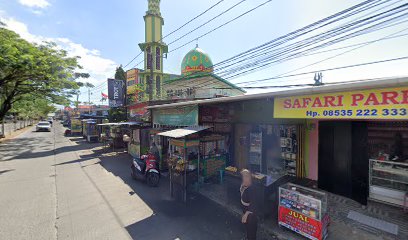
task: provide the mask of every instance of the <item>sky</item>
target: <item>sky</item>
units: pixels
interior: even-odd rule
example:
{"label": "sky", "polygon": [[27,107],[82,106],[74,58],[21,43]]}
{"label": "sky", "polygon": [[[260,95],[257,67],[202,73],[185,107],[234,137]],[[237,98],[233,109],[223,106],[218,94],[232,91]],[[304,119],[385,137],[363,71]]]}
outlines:
{"label": "sky", "polygon": [[[144,16],[147,9],[147,0],[4,0],[0,0],[0,20],[6,24],[8,28],[15,31],[24,38],[32,42],[53,41],[73,55],[81,57],[80,63],[91,76],[87,81],[97,86],[91,97],[91,101],[96,102],[100,100],[102,91],[106,93],[106,79],[114,76],[116,66],[128,64],[140,51],[138,44],[144,41]],[[198,40],[199,47],[210,55],[214,63],[218,62],[295,30],[356,4],[362,0],[275,0]],[[296,59],[272,66],[238,78],[229,79],[234,83],[243,82],[277,76],[287,72],[300,73],[367,62],[408,56],[408,36],[375,43],[309,67],[305,66],[333,56],[346,50],[341,50]],[[393,62],[355,68],[323,72],[323,82],[348,81],[352,80],[400,76],[408,75],[408,60]],[[164,34],[170,33],[220,0],[161,0],[161,11],[165,24],[163,28]],[[171,50],[185,43],[256,6],[266,0],[247,0],[209,24],[179,41],[169,46]],[[211,10],[179,31],[163,40],[168,43],[232,6],[242,0],[225,0]],[[408,33],[408,22],[338,44],[327,49],[378,39],[397,32]],[[170,53],[164,63],[165,72],[179,74],[181,61],[186,53],[195,47],[195,41],[180,49]],[[264,82],[254,86],[267,85],[313,83],[313,73],[307,75]],[[134,67],[143,59],[139,57],[125,69]],[[84,88],[80,100],[85,102],[88,97]],[[272,90],[248,90],[249,94]],[[407,3],[407,0],[392,0],[397,4]],[[140,63],[139,68],[144,67]]]}

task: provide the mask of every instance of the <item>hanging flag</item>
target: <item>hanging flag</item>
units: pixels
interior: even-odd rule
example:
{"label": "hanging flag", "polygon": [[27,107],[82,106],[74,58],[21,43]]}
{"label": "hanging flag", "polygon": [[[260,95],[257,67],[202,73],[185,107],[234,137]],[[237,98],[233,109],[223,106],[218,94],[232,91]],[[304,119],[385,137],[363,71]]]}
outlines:
{"label": "hanging flag", "polygon": [[107,99],[108,97],[108,95],[102,92],[101,94],[103,99]]}

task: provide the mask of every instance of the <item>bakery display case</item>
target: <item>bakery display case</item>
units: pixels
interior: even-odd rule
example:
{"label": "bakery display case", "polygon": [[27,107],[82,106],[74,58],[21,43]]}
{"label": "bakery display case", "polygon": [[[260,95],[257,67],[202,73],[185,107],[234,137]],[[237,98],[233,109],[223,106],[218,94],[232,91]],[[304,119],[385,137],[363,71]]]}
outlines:
{"label": "bakery display case", "polygon": [[310,239],[326,239],[328,232],[327,230],[329,222],[329,218],[327,208],[327,194],[323,192],[290,183],[282,185],[279,189],[279,210],[278,219],[279,225],[286,227]]}
{"label": "bakery display case", "polygon": [[408,192],[408,163],[390,161],[370,159],[369,169],[370,199],[390,203],[396,205],[403,206],[405,194]]}

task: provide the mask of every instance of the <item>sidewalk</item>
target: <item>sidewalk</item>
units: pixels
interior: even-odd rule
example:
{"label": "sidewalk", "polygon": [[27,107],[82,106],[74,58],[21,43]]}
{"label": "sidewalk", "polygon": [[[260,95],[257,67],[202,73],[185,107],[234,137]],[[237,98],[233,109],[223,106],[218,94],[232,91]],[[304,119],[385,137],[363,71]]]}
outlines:
{"label": "sidewalk", "polygon": [[[375,240],[408,239],[408,214],[404,213],[402,209],[395,207],[375,202],[369,202],[367,208],[354,201],[334,194],[328,193],[328,202],[329,214],[331,218],[328,240],[341,240],[345,239],[352,240]],[[284,239],[292,240],[307,239],[285,228],[278,226],[277,219],[266,218],[268,219],[259,222],[259,229],[261,236],[265,236],[269,239]],[[368,216],[383,220],[387,222],[395,224],[399,226],[399,234],[396,236],[359,223],[347,218],[347,216],[350,211],[358,212]],[[241,215],[241,210],[227,204],[226,190],[222,185],[216,184],[209,184],[201,189],[200,193],[209,199],[224,207],[234,214],[238,217]]]}
{"label": "sidewalk", "polygon": [[[72,196],[63,193],[68,189],[57,189],[63,196],[58,202],[59,212],[68,213],[68,209],[78,208],[71,204],[83,201],[78,199],[87,192],[81,182],[87,179],[70,174],[71,169],[77,171],[81,169],[88,175],[103,196],[104,200],[109,204],[112,211],[120,221],[122,226],[126,229],[131,238],[147,240],[166,239],[192,239],[196,240],[221,239],[243,239],[244,233],[240,220],[225,209],[202,196],[198,194],[190,195],[187,204],[175,200],[170,197],[168,177],[161,178],[158,188],[148,187],[144,182],[133,180],[130,175],[130,165],[132,158],[127,153],[106,151],[100,144],[91,144],[86,142],[81,138],[70,138],[73,145],[69,152],[78,154],[78,158],[71,157],[58,164],[57,173],[60,186],[63,181],[69,181],[69,176],[76,177],[72,184],[79,188],[77,193]],[[63,226],[66,230],[61,234],[61,238],[74,238],[82,235],[66,235],[65,231],[69,230],[68,218],[63,213],[58,221],[58,226]],[[76,223],[73,228],[85,234],[85,228],[81,227],[79,220],[84,220],[88,219],[88,214],[79,219],[79,212],[74,211]],[[97,212],[97,216],[103,216],[108,213]],[[86,206],[92,206],[93,201],[89,203],[83,202]],[[65,167],[65,174],[58,173]],[[133,199],[131,203],[122,199]],[[115,183],[107,179],[115,178]],[[86,211],[92,211],[93,207]],[[89,217],[93,216],[90,212]]]}

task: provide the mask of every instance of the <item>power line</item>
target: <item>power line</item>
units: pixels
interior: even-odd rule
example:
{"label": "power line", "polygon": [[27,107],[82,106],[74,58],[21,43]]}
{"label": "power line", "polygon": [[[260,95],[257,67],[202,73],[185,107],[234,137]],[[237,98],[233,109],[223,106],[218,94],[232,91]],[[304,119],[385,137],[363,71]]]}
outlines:
{"label": "power line", "polygon": [[171,35],[180,30],[187,25],[203,15],[218,5],[224,1],[225,0],[221,0],[210,7],[203,12],[193,18],[185,23],[181,26],[173,31],[169,33],[162,38],[163,39]]}
{"label": "power line", "polygon": [[371,4],[372,0],[367,0],[344,10],[322,19],[306,26],[302,28],[291,32],[287,34],[274,39],[258,46],[245,51],[218,63],[213,66],[214,67],[220,65],[224,63],[228,63],[236,59],[259,51],[263,51],[270,47],[274,43],[273,47],[278,45],[280,41],[284,41],[293,35],[296,35],[288,40],[293,40],[294,38],[299,37],[310,32],[318,29],[338,21],[342,19],[338,19],[334,21],[328,22],[328,21],[336,18],[347,13],[364,6],[371,6],[367,4]]}
{"label": "power line", "polygon": [[135,60],[144,52],[142,51],[137,55],[122,68],[126,68],[128,66]]}
{"label": "power line", "polygon": [[[380,40],[386,39],[388,37],[384,37],[386,38],[378,39],[374,41],[369,42],[368,44],[379,41]],[[208,84],[208,83],[212,81],[213,80],[208,80],[210,81],[207,81],[201,84],[200,85],[204,86]],[[349,51],[347,51],[347,52],[336,55],[337,56],[344,54],[351,51],[351,50]],[[363,44],[358,44],[361,46],[357,48],[359,48],[363,47],[361,45]],[[295,57],[292,57],[289,59],[293,59]],[[242,84],[244,83],[240,83],[238,84]],[[279,61],[281,62],[284,60]],[[332,57],[330,58],[335,58],[333,57]],[[353,50],[357,50],[355,49],[354,49]],[[393,33],[392,35],[394,35]],[[338,42],[337,40],[336,42]],[[366,42],[365,44],[367,44]],[[328,60],[327,58],[326,60]],[[200,87],[199,85],[198,87]]]}
{"label": "power line", "polygon": [[256,83],[263,82],[275,79],[286,78],[295,76],[299,76],[308,74],[312,74],[318,72],[323,72],[337,70],[351,68],[364,66],[382,63],[397,61],[408,59],[408,56],[404,56],[406,57],[402,57],[390,59],[376,61],[363,63],[357,64],[349,65],[338,67],[329,68],[317,70],[306,72],[295,74],[287,75],[276,77],[268,78],[246,82],[247,83]]}
{"label": "power line", "polygon": [[178,41],[194,32],[199,29],[203,27],[221,16],[227,13],[233,9],[246,1],[247,0],[241,0],[241,1],[235,4],[226,10],[217,15],[206,22],[202,24],[190,31],[178,38],[169,43],[168,45],[170,45]]}
{"label": "power line", "polygon": [[[224,62],[228,62],[226,61],[236,58],[241,55],[257,49],[257,48],[261,48],[267,45],[267,44],[275,42],[280,39],[283,39],[297,32],[301,32],[309,29],[312,27],[317,26],[319,27],[318,28],[314,28],[308,32],[315,30],[321,27],[320,25],[324,23],[326,24],[322,25],[324,26],[330,24],[331,24],[342,19],[346,17],[349,17],[355,14],[368,9],[370,7],[374,7],[379,5],[378,1],[374,1],[370,0],[372,1],[366,1],[349,8],[340,12],[325,18],[316,22],[305,27],[278,38],[271,41],[256,48],[251,49],[226,60],[222,61]],[[327,23],[324,22],[326,22],[337,17],[342,17],[339,19],[337,19]],[[348,14],[349,15],[342,16],[340,16],[348,13],[348,12],[352,12]],[[214,65],[212,66],[215,66],[220,64],[223,62],[221,62]],[[375,2],[377,5],[369,5]],[[354,12],[351,11],[355,10],[355,9],[358,9]],[[360,7],[364,7],[365,8],[360,8]]]}
{"label": "power line", "polygon": [[[238,76],[267,66],[273,63],[280,62],[303,54],[312,51],[335,44],[336,43],[377,30],[391,26],[383,26],[407,15],[406,13],[398,16],[356,31],[326,42],[308,49],[302,52],[298,52],[302,48],[315,45],[317,40],[323,41],[350,31],[346,28],[341,29],[340,32],[331,30],[328,36],[324,35],[319,35],[308,38],[307,42],[305,43],[300,42],[289,45],[289,49],[283,49],[279,52],[273,54],[262,59],[259,59],[251,63],[248,63],[230,70],[225,70],[220,74],[224,77],[228,75],[227,79],[233,78]],[[399,7],[391,10],[398,10],[397,12],[384,15],[386,16],[381,16],[384,12],[375,16],[365,19],[356,23],[349,24],[352,31],[365,25],[374,23],[377,21],[407,10],[408,9],[397,9],[399,8],[408,6],[408,5],[403,5]],[[363,22],[368,20],[368,22]]]}
{"label": "power line", "polygon": [[374,41],[369,42],[346,51],[324,59],[318,61],[310,64],[308,64],[299,68],[286,72],[282,74],[278,75],[279,76],[285,75],[303,69],[326,61],[343,55],[348,53],[359,49],[365,47],[382,40],[386,39],[387,37],[391,37],[407,30],[408,30],[408,28],[406,28],[404,29],[394,33],[378,39]]}
{"label": "power line", "polygon": [[228,21],[209,31],[190,41],[186,43],[185,43],[178,47],[168,52],[170,53],[182,48],[193,42],[197,39],[199,39],[210,34],[211,33],[227,25],[232,22],[233,22],[246,15],[267,4],[268,3],[274,1],[272,0],[268,0],[247,11]]}

